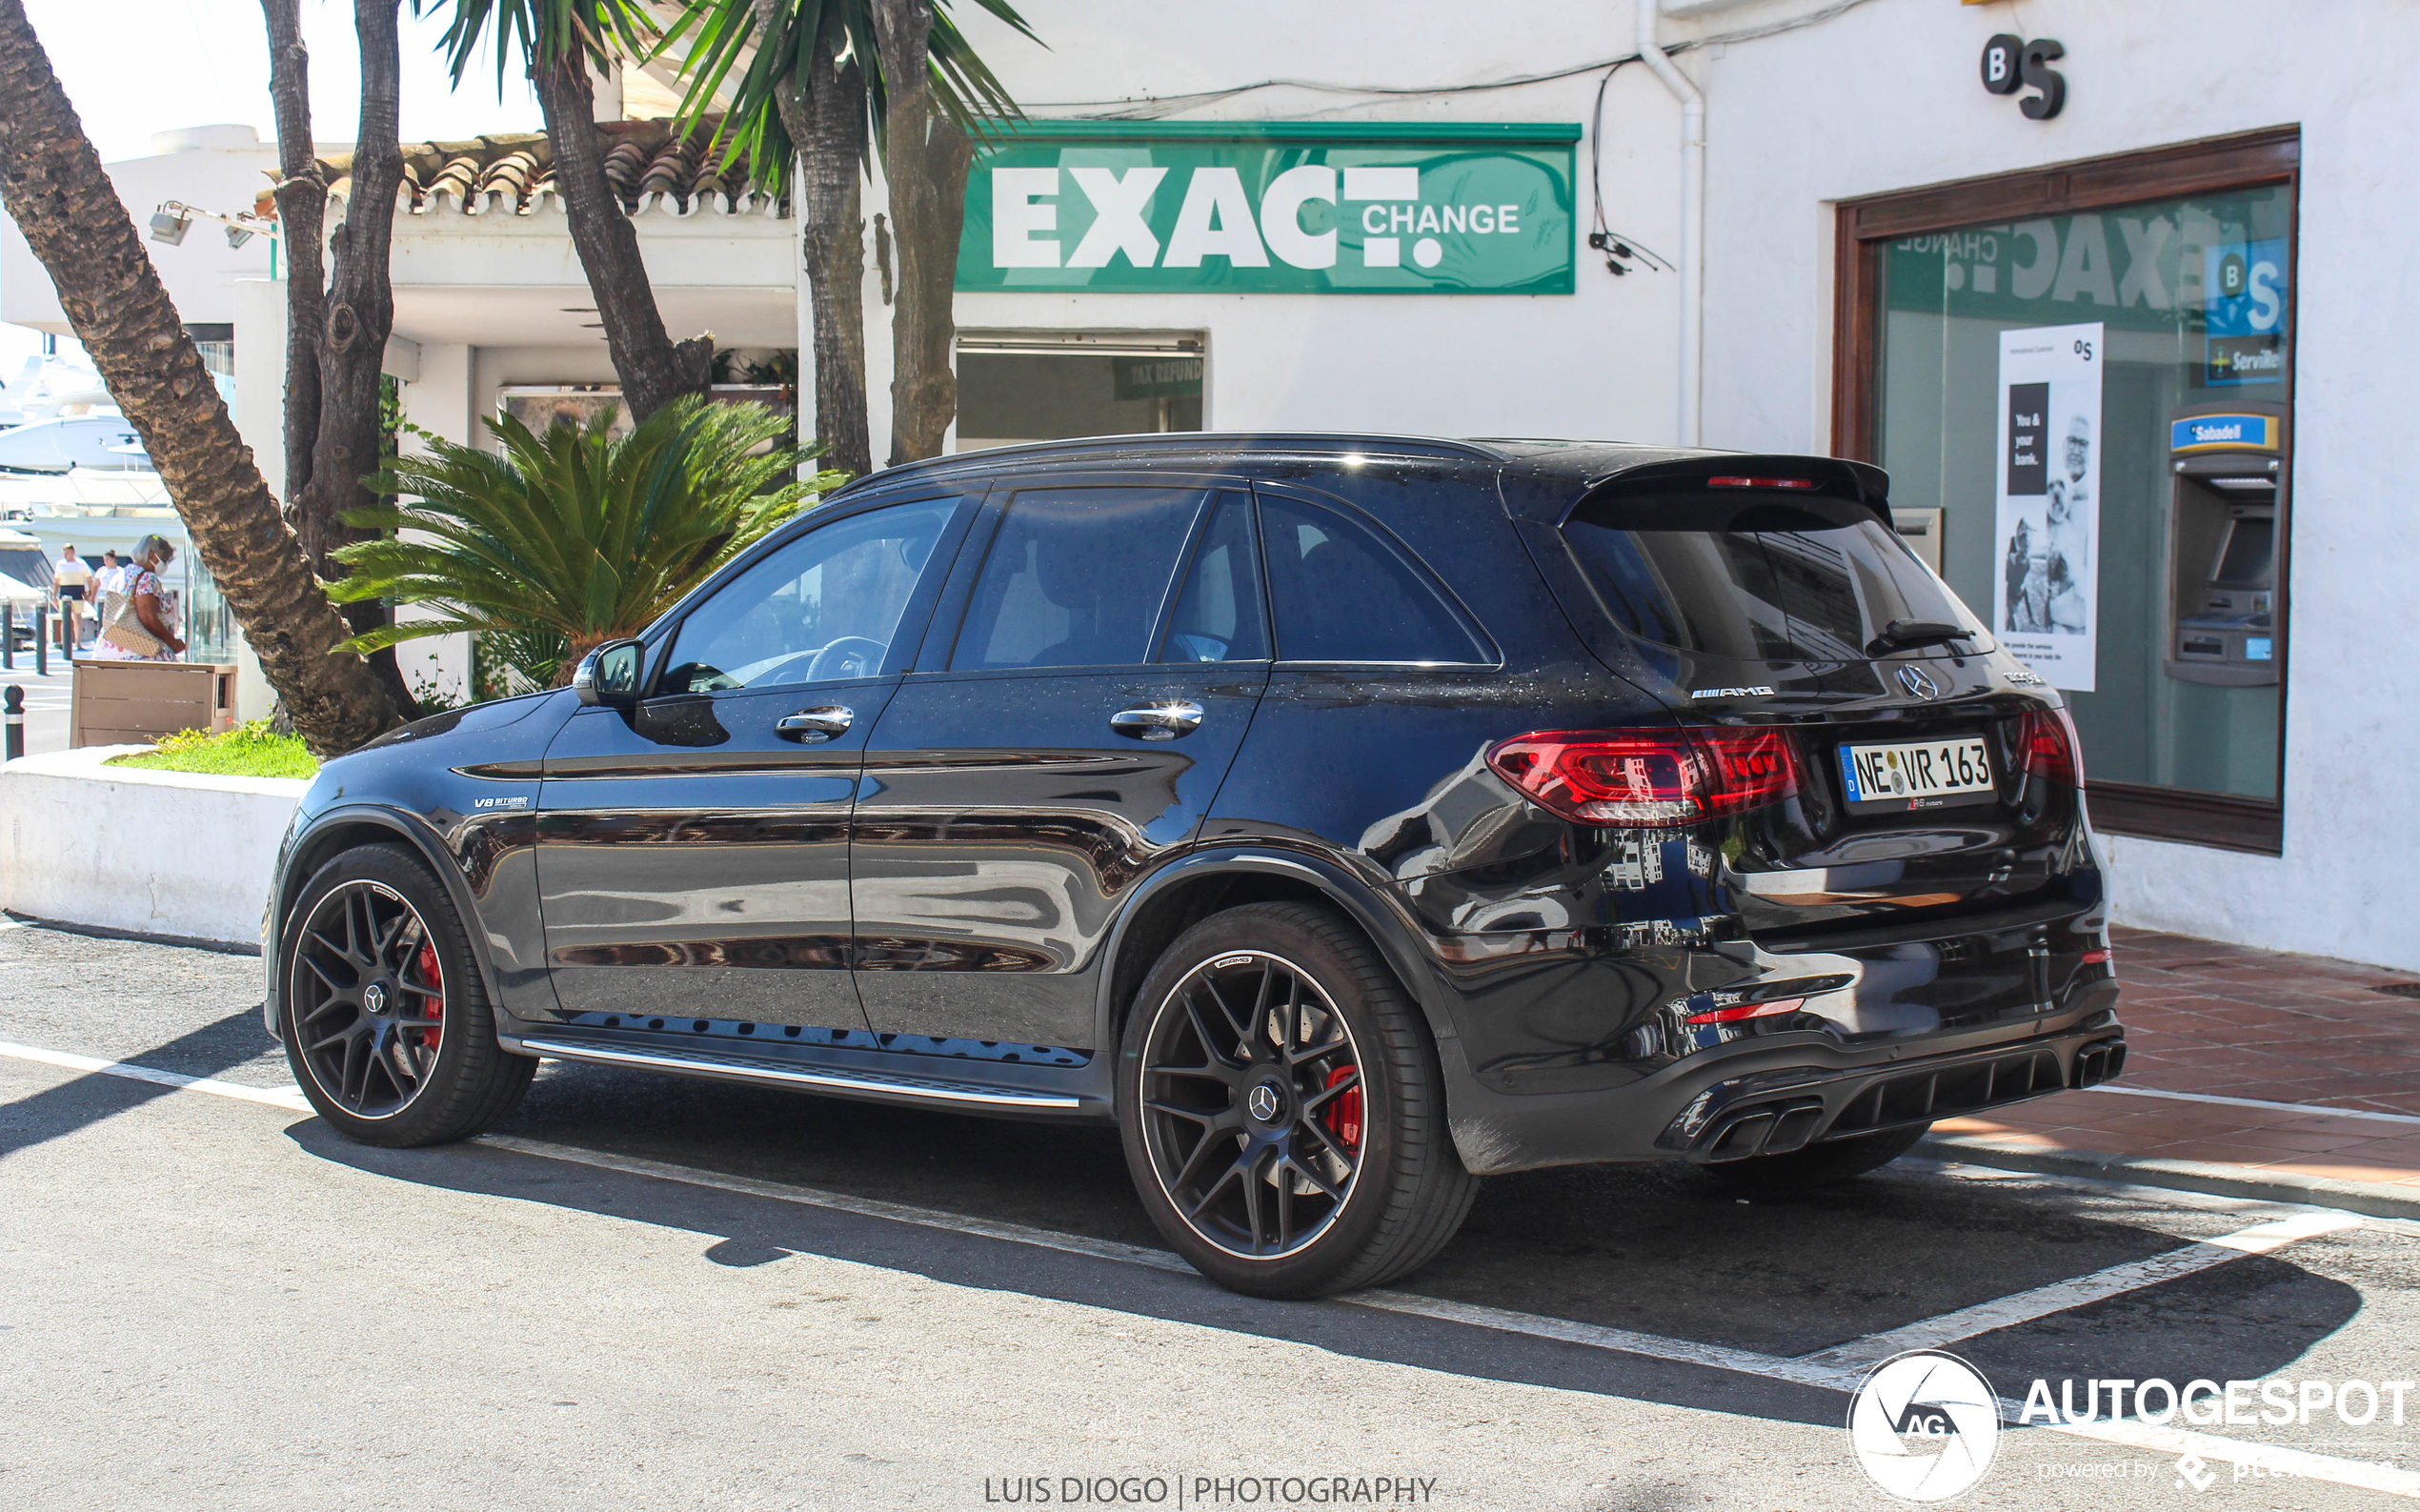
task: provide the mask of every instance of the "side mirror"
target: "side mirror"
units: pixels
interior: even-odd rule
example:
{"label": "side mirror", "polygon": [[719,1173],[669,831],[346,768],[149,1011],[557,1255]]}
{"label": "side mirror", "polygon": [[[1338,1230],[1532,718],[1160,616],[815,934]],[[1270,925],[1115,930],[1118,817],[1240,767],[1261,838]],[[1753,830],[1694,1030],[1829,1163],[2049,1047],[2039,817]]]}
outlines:
{"label": "side mirror", "polygon": [[629,707],[637,701],[642,648],[637,640],[620,640],[600,645],[582,657],[572,682],[583,705]]}

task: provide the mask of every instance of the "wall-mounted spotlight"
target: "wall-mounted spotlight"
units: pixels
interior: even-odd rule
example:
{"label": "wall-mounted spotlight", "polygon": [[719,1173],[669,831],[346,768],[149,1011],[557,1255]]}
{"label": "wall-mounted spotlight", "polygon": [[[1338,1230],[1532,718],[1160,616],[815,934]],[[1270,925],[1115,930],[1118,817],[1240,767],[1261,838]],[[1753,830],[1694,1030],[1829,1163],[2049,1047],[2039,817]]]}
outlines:
{"label": "wall-mounted spotlight", "polygon": [[180,245],[191,226],[191,209],[171,200],[164,205],[150,218],[150,232],[151,239],[172,245]]}

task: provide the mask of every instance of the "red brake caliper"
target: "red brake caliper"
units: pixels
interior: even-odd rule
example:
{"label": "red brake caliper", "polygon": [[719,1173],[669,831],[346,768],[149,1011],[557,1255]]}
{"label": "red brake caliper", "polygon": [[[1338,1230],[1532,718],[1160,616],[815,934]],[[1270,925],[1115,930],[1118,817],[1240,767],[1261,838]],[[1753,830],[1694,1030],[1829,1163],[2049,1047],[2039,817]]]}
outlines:
{"label": "red brake caliper", "polygon": [[[441,972],[433,943],[423,943],[415,962],[418,970],[434,996],[428,999],[426,1018],[441,1020],[443,1012],[443,991]],[[441,1038],[443,1026],[439,1024],[417,1031],[420,1045],[425,1049],[434,1049]],[[1358,1127],[1358,1104],[1356,1118]]]}
{"label": "red brake caliper", "polygon": [[[1362,1114],[1362,1092],[1357,1086],[1337,1094],[1321,1115],[1321,1122],[1347,1149],[1357,1151],[1361,1133]],[[1354,1075],[1356,1067],[1345,1065],[1332,1068],[1325,1080],[1325,1086],[1332,1087]]]}

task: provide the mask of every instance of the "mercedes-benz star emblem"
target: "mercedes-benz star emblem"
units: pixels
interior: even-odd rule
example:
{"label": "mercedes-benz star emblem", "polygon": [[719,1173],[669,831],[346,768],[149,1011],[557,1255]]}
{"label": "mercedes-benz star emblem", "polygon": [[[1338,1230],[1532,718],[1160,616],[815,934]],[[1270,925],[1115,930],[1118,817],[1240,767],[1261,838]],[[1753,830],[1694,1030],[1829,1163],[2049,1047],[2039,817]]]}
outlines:
{"label": "mercedes-benz star emblem", "polygon": [[1896,673],[1897,680],[1910,696],[1922,699],[1932,699],[1940,694],[1940,688],[1934,678],[1922,668],[1914,666],[1902,666]]}
{"label": "mercedes-benz star emblem", "polygon": [[363,999],[366,1010],[372,1014],[382,1014],[386,1009],[388,995],[387,989],[383,983],[373,982],[365,989]]}
{"label": "mercedes-benz star emblem", "polygon": [[1247,1111],[1255,1118],[1263,1121],[1273,1121],[1279,1110],[1279,1099],[1274,1089],[1265,1082],[1252,1087],[1245,1099]]}

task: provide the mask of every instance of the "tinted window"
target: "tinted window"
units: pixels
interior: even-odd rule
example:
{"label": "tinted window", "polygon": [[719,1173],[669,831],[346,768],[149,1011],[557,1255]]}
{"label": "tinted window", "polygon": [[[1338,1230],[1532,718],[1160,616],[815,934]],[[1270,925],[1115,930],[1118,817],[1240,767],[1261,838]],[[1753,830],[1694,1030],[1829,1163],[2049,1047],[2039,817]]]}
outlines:
{"label": "tinted window", "polygon": [[1222,494],[1191,564],[1159,658],[1161,662],[1211,662],[1254,660],[1267,657],[1265,634],[1255,566],[1249,499],[1242,494]]}
{"label": "tinted window", "polygon": [[833,522],[800,536],[753,566],[691,613],[681,626],[661,692],[706,692],[876,675],[879,673],[904,610],[936,542],[957,507],[956,499],[895,505]]}
{"label": "tinted window", "polygon": [[1007,508],[976,586],[952,658],[953,670],[1136,664],[1149,660],[1151,635],[1204,495],[1203,492],[1119,488],[1020,491]]}
{"label": "tinted window", "polygon": [[1992,644],[1982,626],[1896,535],[1862,504],[1845,499],[1744,494],[1735,497],[1666,495],[1585,501],[1565,524],[1563,532],[1616,620],[1640,638],[1680,649],[1742,659],[1832,661],[1867,658],[1869,646],[1893,620],[1941,622],[1965,626],[1975,634],[1958,649],[1987,650]]}
{"label": "tinted window", "polygon": [[1476,663],[1488,659],[1461,621],[1411,564],[1366,527],[1335,511],[1281,496],[1261,498],[1261,522],[1279,655],[1288,660],[1434,663]]}

